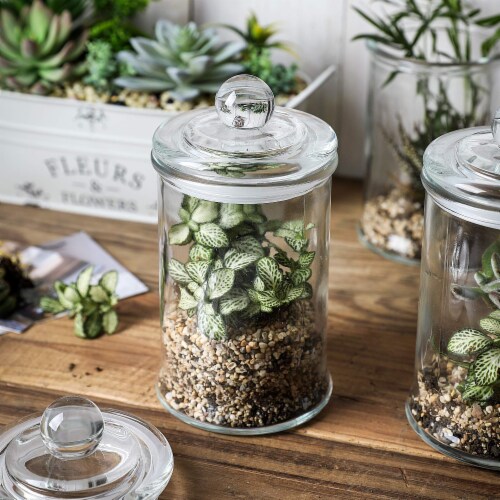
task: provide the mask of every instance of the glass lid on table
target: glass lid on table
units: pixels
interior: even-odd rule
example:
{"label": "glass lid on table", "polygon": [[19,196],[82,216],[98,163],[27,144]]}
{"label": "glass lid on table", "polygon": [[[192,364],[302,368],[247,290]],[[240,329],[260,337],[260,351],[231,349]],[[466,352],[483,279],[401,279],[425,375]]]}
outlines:
{"label": "glass lid on table", "polygon": [[155,427],[127,413],[115,410],[100,410],[92,401],[78,396],[60,398],[46,408],[43,414],[29,417],[5,429],[0,436],[0,499],[31,500],[59,498],[117,500],[156,499],[169,482],[173,469],[173,455],[167,440]]}

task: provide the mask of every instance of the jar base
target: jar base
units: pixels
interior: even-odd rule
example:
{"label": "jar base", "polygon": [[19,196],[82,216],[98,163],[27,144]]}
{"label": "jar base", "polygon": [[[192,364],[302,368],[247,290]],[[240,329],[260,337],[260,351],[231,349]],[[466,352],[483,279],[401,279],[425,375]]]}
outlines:
{"label": "jar base", "polygon": [[375,245],[369,241],[366,237],[362,228],[359,223],[356,228],[359,242],[366,248],[374,253],[394,262],[406,265],[413,266],[420,266],[420,259],[414,259],[403,256],[394,252],[387,251],[380,248]]}
{"label": "jar base", "polygon": [[224,426],[203,422],[188,416],[182,412],[174,409],[166,400],[162,394],[158,385],[156,387],[156,393],[160,402],[169,413],[185,423],[206,431],[228,435],[250,436],[270,434],[281,432],[297,427],[312,419],[322,411],[328,403],[331,397],[333,389],[332,377],[328,373],[328,385],[326,393],[319,403],[306,412],[296,417],[280,423],[262,427],[244,428],[239,427],[235,428]]}
{"label": "jar base", "polygon": [[412,428],[423,441],[439,452],[456,460],[478,467],[490,470],[500,471],[500,461],[488,458],[484,458],[449,447],[430,435],[422,428],[418,425],[411,411],[410,401],[408,399],[405,405],[406,415],[409,423]]}

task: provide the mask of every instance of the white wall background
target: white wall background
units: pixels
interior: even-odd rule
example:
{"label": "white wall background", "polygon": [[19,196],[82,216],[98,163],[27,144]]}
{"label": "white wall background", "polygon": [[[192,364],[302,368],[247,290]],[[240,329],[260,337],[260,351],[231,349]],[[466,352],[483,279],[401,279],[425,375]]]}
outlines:
{"label": "white wall background", "polygon": [[[340,146],[340,159],[339,174],[351,177],[361,177],[364,173],[364,121],[369,78],[369,58],[363,43],[350,41],[357,33],[369,31],[369,27],[352,8],[353,4],[359,5],[364,0],[155,0],[141,16],[141,24],[146,29],[151,30],[157,18],[164,17],[177,22],[186,22],[189,18],[199,23],[223,22],[243,27],[249,12],[254,11],[262,23],[276,22],[281,30],[280,38],[292,43],[299,56],[299,63],[302,70],[314,77],[330,63],[337,64],[337,75],[312,98],[308,110],[329,122],[338,133]],[[474,3],[488,11],[498,11],[499,0],[475,0]],[[289,60],[289,54],[276,52],[276,59]]]}

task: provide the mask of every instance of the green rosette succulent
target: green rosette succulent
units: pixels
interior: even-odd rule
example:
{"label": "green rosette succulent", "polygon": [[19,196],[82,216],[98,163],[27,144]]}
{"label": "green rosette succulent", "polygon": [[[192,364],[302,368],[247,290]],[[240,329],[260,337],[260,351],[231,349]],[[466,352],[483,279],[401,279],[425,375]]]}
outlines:
{"label": "green rosette succulent", "polygon": [[60,14],[56,14],[39,0],[34,0],[30,6],[24,6],[17,17],[10,9],[0,8],[0,82],[2,86],[13,90],[26,91],[38,94],[47,94],[55,84],[63,82],[75,76],[82,74],[84,70],[83,64],[77,62],[85,49],[87,34],[86,30],[79,27],[78,20],[73,20],[69,11],[64,11]]}
{"label": "green rosette succulent", "polygon": [[237,62],[245,44],[238,42],[219,43],[215,30],[206,28],[199,28],[192,21],[184,26],[177,25],[165,20],[157,21],[155,30],[156,40],[140,37],[134,38],[129,41],[136,52],[123,51],[118,54],[119,60],[129,65],[136,75],[117,78],[115,82],[118,86],[132,90],[151,92],[169,91],[176,100],[191,100],[204,93],[214,94],[225,80],[243,71],[243,66]]}

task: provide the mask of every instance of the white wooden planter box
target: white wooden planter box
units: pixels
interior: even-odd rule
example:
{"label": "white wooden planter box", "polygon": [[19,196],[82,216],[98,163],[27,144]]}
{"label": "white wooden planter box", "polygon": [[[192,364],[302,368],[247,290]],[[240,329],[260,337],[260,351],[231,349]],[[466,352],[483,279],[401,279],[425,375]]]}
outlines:
{"label": "white wooden planter box", "polygon": [[[93,104],[61,98],[35,96],[0,90],[0,201],[21,204],[33,204],[41,207],[105,217],[155,223],[157,219],[156,190],[156,174],[150,163],[151,138],[156,128],[175,113],[158,110],[143,110],[107,104]],[[287,107],[304,107],[308,97],[333,75],[334,66],[326,69],[299,94],[288,103]]]}

